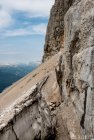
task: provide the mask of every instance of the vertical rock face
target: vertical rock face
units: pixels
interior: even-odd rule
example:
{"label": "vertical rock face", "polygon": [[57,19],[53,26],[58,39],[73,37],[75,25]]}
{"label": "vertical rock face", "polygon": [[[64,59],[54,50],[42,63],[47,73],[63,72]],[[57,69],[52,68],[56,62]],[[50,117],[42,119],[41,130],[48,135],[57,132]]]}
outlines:
{"label": "vertical rock face", "polygon": [[73,0],[55,0],[55,3],[51,10],[51,13],[47,29],[46,37],[45,41],[44,52],[43,62],[48,59],[52,56],[57,53],[63,48],[64,48],[64,16],[69,8],[72,4],[75,1]]}
{"label": "vertical rock face", "polygon": [[66,73],[65,80],[66,78],[66,83],[67,95],[69,92],[69,98],[70,96],[72,100],[76,107],[76,110],[79,116],[80,122],[81,127],[85,130],[85,135],[86,133],[87,137],[93,137],[94,134],[93,129],[93,117],[94,119],[93,112],[93,103],[94,105],[93,96],[94,91],[93,89],[94,85],[93,78],[94,78],[93,71],[93,67],[94,61],[93,57],[94,47],[94,15],[92,11],[94,11],[94,1],[90,0],[88,0],[82,1],[75,2],[73,6],[68,10],[66,15],[65,16],[65,22],[64,26],[65,30],[64,42],[65,60],[65,65]]}
{"label": "vertical rock face", "polygon": [[[44,52],[43,63],[34,73],[29,75],[9,90],[0,97],[0,108],[5,107],[0,113],[0,140],[63,140],[89,140],[94,139],[94,0],[56,0],[54,6],[52,7],[50,19],[48,25]],[[12,92],[13,100],[9,100],[10,95]],[[4,103],[5,99],[10,101],[5,105]],[[18,99],[18,94],[21,95]],[[16,90],[17,92],[15,96]]]}

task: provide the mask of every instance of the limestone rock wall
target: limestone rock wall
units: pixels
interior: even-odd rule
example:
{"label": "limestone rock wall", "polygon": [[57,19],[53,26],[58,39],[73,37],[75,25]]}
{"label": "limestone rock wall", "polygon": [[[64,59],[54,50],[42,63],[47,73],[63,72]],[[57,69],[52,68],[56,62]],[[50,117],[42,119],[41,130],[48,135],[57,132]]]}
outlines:
{"label": "limestone rock wall", "polygon": [[[43,61],[41,65],[34,73],[29,75],[9,90],[4,93],[0,98],[0,107],[5,107],[0,113],[0,140],[63,140],[90,140],[94,139],[94,0],[73,0],[75,1],[67,0],[56,0],[54,5],[51,11],[51,16],[48,25],[45,46]],[[9,100],[7,106],[3,103],[4,99]],[[14,99],[10,100],[9,99],[11,92]]]}
{"label": "limestone rock wall", "polygon": [[45,41],[44,52],[43,62],[48,59],[52,56],[57,53],[63,48],[64,48],[64,17],[69,8],[72,4],[75,1],[73,0],[55,0],[55,3],[52,8],[51,11],[50,17],[48,25],[47,30]]}

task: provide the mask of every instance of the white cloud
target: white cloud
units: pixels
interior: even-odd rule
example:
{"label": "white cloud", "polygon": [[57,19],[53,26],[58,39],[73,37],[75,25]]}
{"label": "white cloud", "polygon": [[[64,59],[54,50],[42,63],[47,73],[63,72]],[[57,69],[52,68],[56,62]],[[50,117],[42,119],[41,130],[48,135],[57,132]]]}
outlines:
{"label": "white cloud", "polygon": [[0,51],[0,55],[13,55],[22,54],[22,52],[18,52],[10,51]]}
{"label": "white cloud", "polygon": [[40,24],[38,25],[32,26],[32,30],[33,34],[45,34],[46,32],[46,26],[48,25],[44,24]]}
{"label": "white cloud", "polygon": [[44,24],[38,24],[40,25],[31,26],[27,26],[29,27],[19,29],[9,30],[5,31],[4,36],[10,37],[19,36],[33,35],[44,35],[46,32],[46,26],[48,25]]}
{"label": "white cloud", "polygon": [[0,0],[0,9],[1,7],[0,14],[0,26],[1,28],[9,26],[9,25],[12,21],[13,17],[12,18],[12,13],[16,11],[14,10],[23,12],[29,17],[47,17],[49,14],[50,9],[52,5],[54,2],[54,0]]}
{"label": "white cloud", "polygon": [[4,28],[9,26],[11,22],[12,24],[13,21],[10,15],[4,10],[0,10],[0,28]]}
{"label": "white cloud", "polygon": [[17,10],[29,13],[32,15],[30,16],[48,16],[49,12],[50,9],[52,5],[54,0],[0,0],[1,5],[6,9],[10,11]]}

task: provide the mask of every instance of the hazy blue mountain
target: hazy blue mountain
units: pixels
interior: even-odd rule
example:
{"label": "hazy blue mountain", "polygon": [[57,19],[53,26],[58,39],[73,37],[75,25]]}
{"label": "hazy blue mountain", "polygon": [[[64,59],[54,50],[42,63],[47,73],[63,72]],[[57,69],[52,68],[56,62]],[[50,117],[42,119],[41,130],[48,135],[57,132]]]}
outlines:
{"label": "hazy blue mountain", "polygon": [[15,82],[29,73],[35,69],[38,65],[39,64],[32,64],[28,65],[22,64],[18,64],[20,65],[8,65],[0,66],[0,92],[1,92],[6,88],[11,85]]}

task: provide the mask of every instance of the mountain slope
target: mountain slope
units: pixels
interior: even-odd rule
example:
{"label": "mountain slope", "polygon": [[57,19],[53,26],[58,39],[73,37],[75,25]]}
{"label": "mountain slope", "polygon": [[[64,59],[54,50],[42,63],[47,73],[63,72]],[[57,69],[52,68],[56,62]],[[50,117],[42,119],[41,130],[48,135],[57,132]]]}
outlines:
{"label": "mountain slope", "polygon": [[[0,140],[78,140],[85,139],[89,140],[94,139],[94,96],[94,34],[94,0],[55,0],[55,4],[52,9],[47,31],[44,54],[43,63],[32,73],[31,73],[16,83],[0,95]],[[61,25],[63,26],[61,29]]]}

